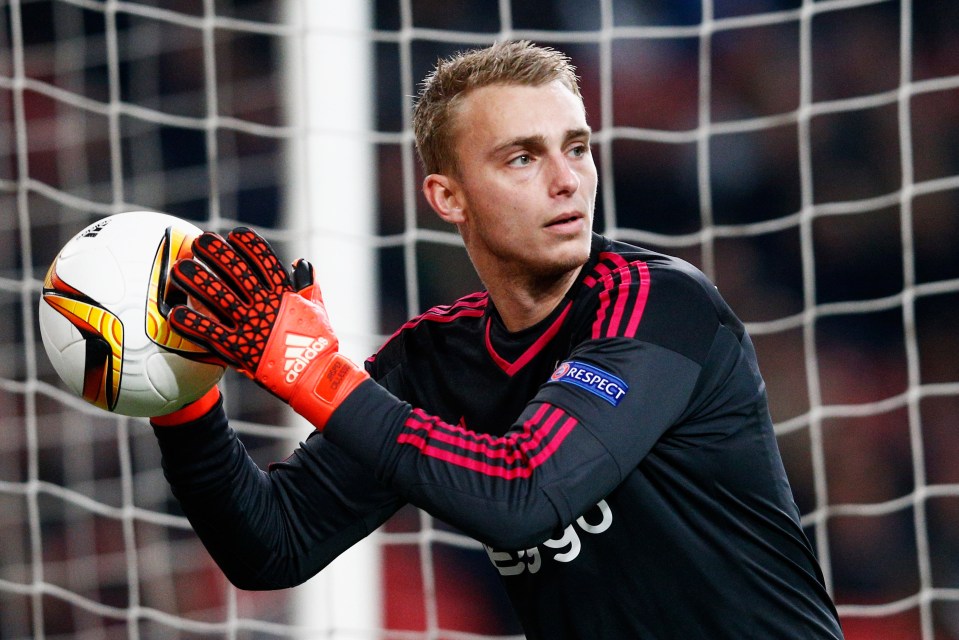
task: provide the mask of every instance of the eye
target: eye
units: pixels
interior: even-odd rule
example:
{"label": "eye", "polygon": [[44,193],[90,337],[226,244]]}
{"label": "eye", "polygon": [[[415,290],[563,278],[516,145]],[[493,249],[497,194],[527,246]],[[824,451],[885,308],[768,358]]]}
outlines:
{"label": "eye", "polygon": [[528,166],[532,161],[532,156],[529,154],[521,154],[511,159],[507,164],[511,166]]}
{"label": "eye", "polygon": [[589,152],[589,149],[588,145],[582,144],[578,144],[571,148],[569,154],[576,158],[587,156]]}

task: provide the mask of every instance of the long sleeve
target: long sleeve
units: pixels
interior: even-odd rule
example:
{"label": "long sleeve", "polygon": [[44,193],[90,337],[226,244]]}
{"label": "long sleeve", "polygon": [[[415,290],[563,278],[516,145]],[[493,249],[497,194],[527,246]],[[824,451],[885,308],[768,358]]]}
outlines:
{"label": "long sleeve", "polygon": [[191,524],[218,565],[236,586],[248,589],[275,589],[299,584],[314,575],[340,553],[377,528],[400,506],[394,493],[380,485],[348,455],[320,437],[310,437],[289,458],[265,471],[257,467],[229,425],[221,403],[208,414],[195,422],[176,427],[154,427],[162,453],[164,473]]}

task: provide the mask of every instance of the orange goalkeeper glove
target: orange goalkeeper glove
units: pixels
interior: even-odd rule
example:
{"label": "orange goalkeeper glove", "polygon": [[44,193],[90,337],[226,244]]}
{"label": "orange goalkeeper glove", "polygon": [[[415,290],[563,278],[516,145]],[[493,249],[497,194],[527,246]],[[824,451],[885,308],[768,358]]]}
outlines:
{"label": "orange goalkeeper glove", "polygon": [[202,233],[193,243],[193,259],[180,260],[172,271],[175,282],[200,304],[206,314],[183,305],[175,307],[169,315],[170,326],[183,336],[204,346],[226,363],[252,379],[288,404],[321,431],[340,403],[360,384],[370,377],[365,371],[338,352],[338,344],[309,263],[300,260],[294,266],[292,279],[267,242],[250,228],[238,227],[225,239],[214,233]]}

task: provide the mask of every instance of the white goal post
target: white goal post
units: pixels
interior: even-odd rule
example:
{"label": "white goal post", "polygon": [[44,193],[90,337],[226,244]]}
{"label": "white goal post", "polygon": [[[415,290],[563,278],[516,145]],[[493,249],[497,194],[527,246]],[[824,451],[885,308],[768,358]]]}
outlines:
{"label": "white goal post", "polygon": [[[298,231],[297,248],[314,266],[331,318],[339,329],[340,350],[359,363],[375,350],[379,309],[374,258],[376,167],[371,130],[373,126],[373,85],[366,80],[373,76],[373,43],[365,37],[371,29],[372,3],[325,0],[318,2],[286,2],[286,23],[301,28],[300,37],[288,40],[283,64],[290,119],[301,133],[292,142],[288,164],[287,207],[281,226]],[[349,550],[295,592],[294,608],[299,627],[328,630],[329,638],[375,637],[381,628],[381,604],[380,558],[375,534]]]}

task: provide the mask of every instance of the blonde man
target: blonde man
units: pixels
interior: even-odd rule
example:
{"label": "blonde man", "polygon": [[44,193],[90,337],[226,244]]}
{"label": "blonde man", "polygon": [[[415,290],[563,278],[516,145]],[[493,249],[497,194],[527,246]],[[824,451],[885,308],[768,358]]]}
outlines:
{"label": "blonde man", "polygon": [[426,172],[422,193],[440,218],[457,227],[485,289],[411,319],[360,368],[341,355],[308,264],[299,261],[289,276],[269,246],[249,229],[237,229],[226,239],[207,233],[194,243],[195,259],[177,264],[175,280],[211,311],[207,317],[180,306],[170,314],[173,326],[255,380],[309,419],[318,429],[290,458],[265,472],[256,469],[229,428],[217,391],[176,413],[154,419],[168,479],[199,534],[230,579],[243,588],[279,588],[301,583],[409,501],[484,542],[529,638],[835,639],[843,636],[811,547],[804,536],[778,451],[753,348],[742,324],[701,272],[677,259],[606,239],[591,232],[598,173],[590,152],[590,132],[573,67],[564,54],[524,42],[508,42],[442,60],[425,82],[413,115],[417,144]]}

